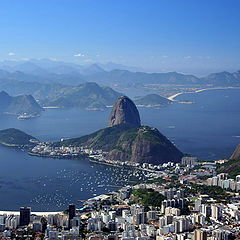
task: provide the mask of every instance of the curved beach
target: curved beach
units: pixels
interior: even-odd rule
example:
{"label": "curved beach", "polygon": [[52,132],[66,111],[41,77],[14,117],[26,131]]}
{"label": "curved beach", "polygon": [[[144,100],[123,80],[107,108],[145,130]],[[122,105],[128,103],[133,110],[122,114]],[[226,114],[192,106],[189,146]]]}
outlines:
{"label": "curved beach", "polygon": [[189,92],[180,92],[175,94],[168,97],[167,99],[173,101],[178,101],[174,99],[176,98],[176,97],[183,94],[196,93],[197,93],[210,90],[220,90],[224,89],[222,90],[227,89],[239,89],[240,87],[217,87],[215,88],[206,88],[193,91]]}

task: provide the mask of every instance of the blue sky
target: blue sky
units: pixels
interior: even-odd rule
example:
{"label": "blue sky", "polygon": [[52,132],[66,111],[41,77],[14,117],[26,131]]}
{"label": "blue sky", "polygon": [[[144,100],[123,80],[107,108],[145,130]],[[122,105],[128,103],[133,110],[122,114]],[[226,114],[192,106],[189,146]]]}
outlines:
{"label": "blue sky", "polygon": [[0,60],[9,60],[35,58],[48,58],[74,62],[82,64],[86,63],[111,61],[131,66],[137,66],[149,71],[175,71],[197,73],[203,73],[225,70],[233,71],[240,68],[240,0],[234,0],[126,0],[12,0],[1,0],[0,5]]}

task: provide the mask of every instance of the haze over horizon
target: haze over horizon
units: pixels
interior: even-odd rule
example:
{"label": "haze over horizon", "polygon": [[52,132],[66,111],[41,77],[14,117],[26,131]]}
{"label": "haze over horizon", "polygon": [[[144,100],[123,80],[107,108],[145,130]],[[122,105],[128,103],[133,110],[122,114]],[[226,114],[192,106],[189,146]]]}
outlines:
{"label": "haze over horizon", "polygon": [[32,1],[28,0],[11,2],[4,0],[1,4],[0,15],[1,37],[0,42],[1,46],[0,61],[9,60],[7,61],[49,58],[49,59],[80,64],[105,63],[112,62],[143,71],[152,72],[160,72],[175,71],[200,75],[227,70],[232,72],[240,69],[239,58],[240,50],[239,46],[240,36],[238,29],[240,18],[238,12],[240,2],[236,0],[206,1],[197,2],[187,0],[181,1],[174,0],[168,1],[114,1],[103,1],[52,0]]}

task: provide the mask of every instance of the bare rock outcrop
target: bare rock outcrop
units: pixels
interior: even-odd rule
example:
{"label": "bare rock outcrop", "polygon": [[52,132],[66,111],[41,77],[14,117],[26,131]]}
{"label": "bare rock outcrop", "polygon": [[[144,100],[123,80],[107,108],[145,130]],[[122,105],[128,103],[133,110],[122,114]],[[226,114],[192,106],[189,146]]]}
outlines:
{"label": "bare rock outcrop", "polygon": [[109,120],[108,126],[110,127],[124,123],[129,124],[133,126],[138,127],[141,125],[140,118],[140,116],[137,108],[133,102],[132,100],[125,96],[121,96],[116,102],[113,107],[110,115]]}

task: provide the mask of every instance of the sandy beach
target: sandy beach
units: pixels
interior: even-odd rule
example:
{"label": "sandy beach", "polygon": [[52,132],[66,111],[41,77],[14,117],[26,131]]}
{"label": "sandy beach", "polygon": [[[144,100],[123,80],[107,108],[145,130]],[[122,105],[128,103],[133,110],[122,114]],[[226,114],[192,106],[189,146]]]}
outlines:
{"label": "sandy beach", "polygon": [[194,91],[188,92],[180,92],[175,94],[168,97],[167,99],[173,101],[178,101],[174,99],[176,98],[176,97],[183,94],[193,93],[197,93],[210,90],[215,90],[230,89],[239,89],[240,87],[218,87],[214,88],[209,88],[199,89]]}
{"label": "sandy beach", "polygon": [[[177,101],[175,99],[178,96],[185,93],[185,92],[180,92],[170,96],[170,97],[167,98],[168,100],[170,100],[170,101]],[[187,93],[187,92],[186,93]]]}

